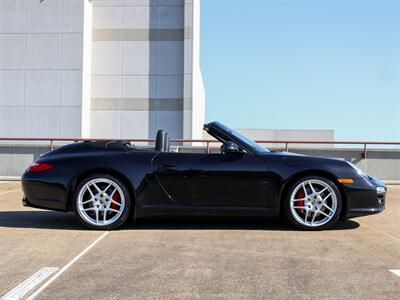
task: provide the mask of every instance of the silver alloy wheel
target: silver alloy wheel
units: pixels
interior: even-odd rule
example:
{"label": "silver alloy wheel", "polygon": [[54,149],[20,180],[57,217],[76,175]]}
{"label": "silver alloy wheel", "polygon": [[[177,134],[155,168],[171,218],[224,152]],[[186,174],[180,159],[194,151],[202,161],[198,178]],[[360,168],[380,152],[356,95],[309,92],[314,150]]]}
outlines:
{"label": "silver alloy wheel", "polygon": [[297,185],[293,191],[290,198],[290,207],[292,216],[301,224],[308,227],[316,227],[321,226],[329,222],[334,216],[337,210],[337,197],[333,188],[327,183],[321,180],[315,179],[309,179],[311,180],[306,180]]}
{"label": "silver alloy wheel", "polygon": [[77,200],[77,208],[79,214],[87,223],[98,226],[105,226],[113,223],[121,217],[125,207],[125,197],[123,191],[117,183],[107,178],[97,178],[89,181],[83,186],[79,192]]}

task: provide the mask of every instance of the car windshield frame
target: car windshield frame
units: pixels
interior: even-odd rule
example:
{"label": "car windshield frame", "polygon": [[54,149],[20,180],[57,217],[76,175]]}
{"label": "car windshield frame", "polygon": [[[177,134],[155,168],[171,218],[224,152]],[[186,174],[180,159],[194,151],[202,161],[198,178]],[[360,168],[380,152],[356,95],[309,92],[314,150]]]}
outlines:
{"label": "car windshield frame", "polygon": [[[244,148],[249,148],[255,152],[259,154],[264,154],[272,152],[267,148],[257,143],[253,140],[249,138],[235,130],[219,122],[214,122],[210,124],[212,124],[216,126],[219,130],[224,132],[227,136],[231,138],[233,142],[237,142],[240,141],[240,144],[247,146]],[[218,137],[214,136],[211,130],[210,134],[211,134],[218,139]]]}

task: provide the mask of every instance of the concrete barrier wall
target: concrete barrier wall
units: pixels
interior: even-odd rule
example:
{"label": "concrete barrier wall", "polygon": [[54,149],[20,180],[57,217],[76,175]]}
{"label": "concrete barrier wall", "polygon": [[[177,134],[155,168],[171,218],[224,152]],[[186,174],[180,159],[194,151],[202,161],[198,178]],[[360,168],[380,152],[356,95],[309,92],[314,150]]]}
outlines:
{"label": "concrete barrier wall", "polygon": [[300,149],[293,149],[292,152],[309,155],[327,157],[343,159],[351,162],[357,165],[364,171],[369,174],[380,179],[388,181],[398,181],[400,184],[400,150],[375,149],[367,151],[367,159],[362,158],[363,151],[359,149],[351,149],[341,148],[339,149],[312,149],[308,150]]}
{"label": "concrete barrier wall", "polygon": [[[393,182],[395,181],[400,183],[400,149],[372,149],[368,150],[368,155],[367,159],[362,159],[362,149],[344,148],[314,149],[300,149],[291,148],[291,152],[309,155],[344,159],[356,164],[363,170],[371,175],[387,181]],[[49,151],[49,147],[44,145],[0,145],[0,177],[20,176],[29,164],[33,161],[38,159],[41,154]],[[182,152],[205,152],[205,147],[194,147],[180,146],[178,147],[172,147],[171,151]],[[219,148],[212,148],[211,151],[215,153],[219,153]]]}
{"label": "concrete barrier wall", "polygon": [[20,145],[0,145],[0,176],[4,176],[9,177],[20,176],[24,171],[31,163],[39,158],[40,154],[46,153],[50,150],[48,146],[44,146],[36,145],[38,146]]}

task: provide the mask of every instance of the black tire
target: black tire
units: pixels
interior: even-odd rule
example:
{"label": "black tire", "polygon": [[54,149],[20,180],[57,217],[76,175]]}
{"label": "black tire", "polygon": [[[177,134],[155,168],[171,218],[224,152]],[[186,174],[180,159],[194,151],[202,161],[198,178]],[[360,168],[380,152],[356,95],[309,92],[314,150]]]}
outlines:
{"label": "black tire", "polygon": [[[327,229],[338,221],[341,212],[342,206],[342,198],[339,190],[337,186],[330,180],[324,177],[318,176],[305,176],[295,181],[289,188],[285,194],[283,200],[283,207],[284,213],[289,222],[298,228],[306,230],[314,231]],[[318,180],[323,182],[329,186],[335,194],[336,198],[336,211],[331,215],[331,219],[324,224],[317,226],[306,225],[299,222],[295,215],[291,207],[291,197],[296,188],[302,183],[311,180]],[[308,220],[307,217],[304,218]]]}
{"label": "black tire", "polygon": [[[73,207],[74,213],[78,220],[86,227],[97,230],[113,230],[118,228],[124,224],[127,220],[130,214],[131,208],[131,201],[129,192],[124,184],[117,178],[108,174],[102,173],[93,174],[86,177],[81,181],[74,192],[73,199]],[[104,179],[109,180],[115,183],[119,187],[123,194],[125,201],[125,205],[120,216],[110,224],[104,225],[95,225],[89,222],[82,217],[78,210],[78,199],[80,192],[85,186],[88,182],[95,179]]]}

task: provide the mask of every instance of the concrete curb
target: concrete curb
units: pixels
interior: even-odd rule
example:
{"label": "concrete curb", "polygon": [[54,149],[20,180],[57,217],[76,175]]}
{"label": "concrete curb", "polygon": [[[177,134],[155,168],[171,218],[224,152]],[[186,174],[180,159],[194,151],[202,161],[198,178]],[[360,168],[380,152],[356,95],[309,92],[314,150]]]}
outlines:
{"label": "concrete curb", "polygon": [[19,176],[0,176],[0,181],[20,181],[21,177]]}
{"label": "concrete curb", "polygon": [[400,185],[400,180],[382,180],[385,184],[390,185]]}

